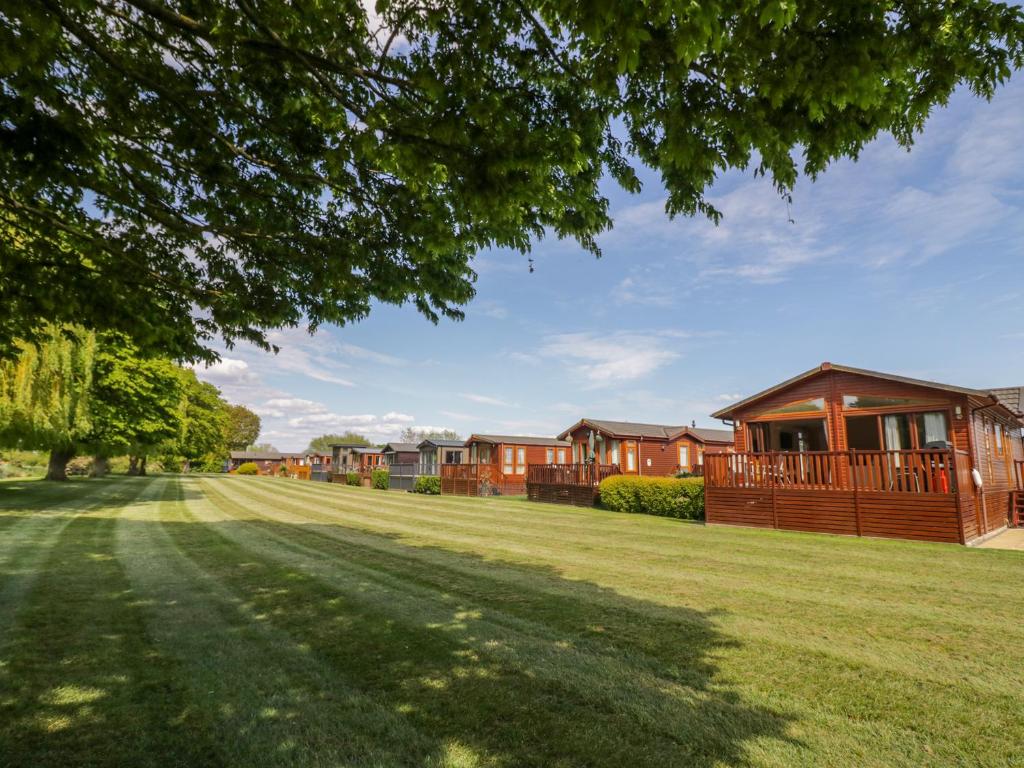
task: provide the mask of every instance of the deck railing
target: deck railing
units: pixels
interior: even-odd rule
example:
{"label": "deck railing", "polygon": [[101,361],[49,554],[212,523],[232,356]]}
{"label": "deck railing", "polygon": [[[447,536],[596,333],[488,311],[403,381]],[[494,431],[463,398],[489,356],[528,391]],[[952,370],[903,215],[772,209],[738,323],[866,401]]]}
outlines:
{"label": "deck railing", "polygon": [[861,451],[853,450],[844,452],[790,452],[705,454],[705,481],[708,487],[864,491],[884,491],[922,494],[955,492],[957,483],[952,450]]}
{"label": "deck railing", "polygon": [[616,465],[587,463],[585,464],[559,464],[529,465],[527,475],[527,482],[532,484],[597,487],[603,479],[620,473],[620,468]]}
{"label": "deck railing", "polygon": [[1024,460],[1014,460],[1014,466],[1013,471],[1016,490],[1024,491]]}

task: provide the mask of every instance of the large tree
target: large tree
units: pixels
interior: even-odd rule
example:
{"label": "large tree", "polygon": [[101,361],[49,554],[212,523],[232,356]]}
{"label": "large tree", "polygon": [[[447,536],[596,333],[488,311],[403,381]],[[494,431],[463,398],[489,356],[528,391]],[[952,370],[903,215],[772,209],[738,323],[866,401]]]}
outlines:
{"label": "large tree", "polygon": [[258,439],[261,428],[261,420],[259,416],[247,407],[240,405],[229,405],[225,411],[225,440],[228,450],[243,450],[249,445],[253,444]]}
{"label": "large tree", "polygon": [[639,188],[634,165],[656,168],[668,191],[667,214],[717,214],[704,192],[723,170],[753,164],[787,194],[801,171],[812,176],[886,132],[908,147],[931,111],[961,85],[986,98],[1024,61],[1024,12],[991,0],[878,2],[874,0],[729,0],[578,3],[574,0],[379,0],[369,19],[358,0],[299,3],[282,0],[29,0],[5,5],[0,26],[0,343],[34,332],[40,318],[125,330],[141,345],[186,358],[212,358],[211,339],[264,341],[268,327],[348,321],[367,315],[373,301],[412,302],[424,315],[456,317],[473,294],[472,254],[491,245],[525,250],[546,231],[597,252],[595,237],[612,224],[600,183],[607,175],[632,192]]}
{"label": "large tree", "polygon": [[104,473],[107,456],[128,454],[132,458],[130,466],[137,473],[139,465],[137,457],[143,457],[162,444],[175,439],[183,429],[183,400],[185,396],[180,368],[165,358],[141,358],[136,347],[121,334],[108,333],[100,335],[95,357],[91,399],[93,428],[86,440],[96,456],[94,474]]}
{"label": "large tree", "polygon": [[48,450],[50,455],[46,478],[52,480],[66,480],[67,463],[93,435],[94,419],[92,397],[96,335],[79,328],[48,325],[35,334],[35,342],[17,341],[17,356],[7,361],[0,361],[0,443],[26,449]]}
{"label": "large tree", "polygon": [[[191,369],[178,370],[184,395],[181,404],[182,427],[175,441],[165,451],[169,456],[182,457],[184,461],[183,469],[188,472],[192,462],[204,460],[212,454],[227,454],[225,436],[228,404],[223,400],[217,387],[207,382],[200,381]],[[141,474],[145,472],[144,456]]]}

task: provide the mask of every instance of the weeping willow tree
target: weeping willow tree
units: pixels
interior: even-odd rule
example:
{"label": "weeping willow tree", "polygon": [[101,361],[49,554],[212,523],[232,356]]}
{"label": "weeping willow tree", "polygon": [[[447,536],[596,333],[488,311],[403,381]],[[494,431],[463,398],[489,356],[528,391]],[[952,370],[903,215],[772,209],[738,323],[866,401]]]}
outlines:
{"label": "weeping willow tree", "polygon": [[73,326],[48,326],[37,335],[35,342],[17,342],[17,357],[0,363],[0,442],[20,448],[49,451],[47,480],[67,480],[66,467],[94,431],[91,398],[96,350],[96,334]]}

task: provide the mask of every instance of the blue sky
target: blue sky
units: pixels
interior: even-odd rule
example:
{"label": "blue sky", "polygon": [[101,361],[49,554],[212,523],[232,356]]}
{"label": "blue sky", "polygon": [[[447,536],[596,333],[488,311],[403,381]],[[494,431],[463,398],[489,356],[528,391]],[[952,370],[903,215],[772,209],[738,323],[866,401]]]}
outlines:
{"label": "blue sky", "polygon": [[464,322],[433,325],[409,308],[378,306],[368,319],[351,327],[322,329],[314,338],[297,329],[274,333],[278,356],[243,346],[225,352],[221,363],[198,374],[262,415],[264,440],[283,450],[302,450],[314,435],[353,429],[385,442],[406,426],[450,428],[465,436],[473,432],[553,435],[582,417],[719,426],[708,415],[722,406],[826,360],[976,387],[1024,385],[1024,75],[988,103],[959,93],[947,109],[936,112],[909,155],[888,139],[876,141],[857,162],[839,162],[815,183],[801,179],[790,211],[766,182],[747,172],[728,173],[710,192],[725,217],[719,227],[700,219],[668,219],[663,212],[664,192],[655,174],[646,174],[643,194],[630,195],[608,186],[616,227],[600,239],[604,256],[598,261],[571,242],[543,241],[534,250],[535,273],[529,274],[526,255],[492,250],[476,258],[478,294]]}

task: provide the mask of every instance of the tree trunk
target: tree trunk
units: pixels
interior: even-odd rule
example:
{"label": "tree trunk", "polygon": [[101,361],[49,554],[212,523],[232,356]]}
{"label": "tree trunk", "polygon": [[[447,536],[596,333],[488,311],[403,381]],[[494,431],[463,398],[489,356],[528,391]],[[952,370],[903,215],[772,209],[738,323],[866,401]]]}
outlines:
{"label": "tree trunk", "polygon": [[146,476],[147,456],[143,455],[139,457],[138,470],[138,476]]}
{"label": "tree trunk", "polygon": [[138,456],[134,455],[129,455],[129,464],[127,474],[131,476],[139,475],[138,466]]}
{"label": "tree trunk", "polygon": [[189,458],[185,458],[180,472],[188,474],[191,470],[191,463]]}
{"label": "tree trunk", "polygon": [[56,481],[64,481],[68,480],[66,470],[68,462],[74,457],[74,449],[53,449],[50,453],[46,478],[47,480]]}
{"label": "tree trunk", "polygon": [[93,463],[90,472],[90,477],[102,477],[109,472],[109,461],[106,457],[100,456],[94,456]]}

